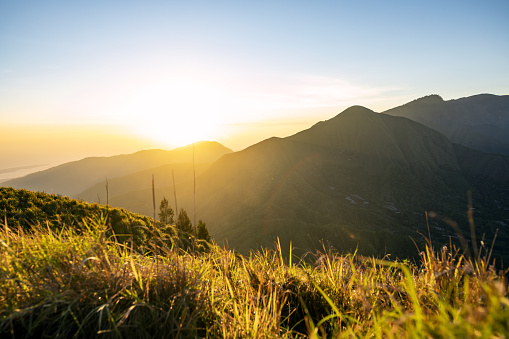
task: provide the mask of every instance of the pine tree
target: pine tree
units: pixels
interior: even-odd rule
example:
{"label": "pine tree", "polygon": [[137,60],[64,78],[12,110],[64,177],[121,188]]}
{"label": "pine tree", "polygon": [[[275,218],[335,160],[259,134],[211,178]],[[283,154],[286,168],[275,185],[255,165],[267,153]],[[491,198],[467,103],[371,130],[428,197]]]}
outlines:
{"label": "pine tree", "polygon": [[174,224],[174,213],[173,209],[169,206],[169,202],[168,201],[164,196],[160,204],[160,208],[159,217],[160,221],[164,224]]}
{"label": "pine tree", "polygon": [[208,230],[205,223],[200,219],[198,222],[197,227],[197,239],[200,239],[210,242],[211,238],[209,234]]}
{"label": "pine tree", "polygon": [[178,216],[177,221],[177,228],[181,230],[189,233],[193,233],[193,230],[191,221],[187,213],[184,209],[181,209]]}

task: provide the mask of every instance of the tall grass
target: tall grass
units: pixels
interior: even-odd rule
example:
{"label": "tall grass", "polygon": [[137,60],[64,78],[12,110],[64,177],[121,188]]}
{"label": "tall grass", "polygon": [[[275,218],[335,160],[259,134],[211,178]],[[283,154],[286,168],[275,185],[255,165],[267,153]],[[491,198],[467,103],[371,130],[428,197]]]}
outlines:
{"label": "tall grass", "polygon": [[433,248],[428,244],[423,250],[420,264],[364,258],[354,254],[340,256],[328,250],[308,255],[305,261],[283,252],[280,246],[251,253],[250,257],[244,257],[232,251],[213,247],[211,251],[193,256],[159,242],[149,254],[138,253],[133,246],[117,243],[109,234],[105,217],[85,222],[80,232],[63,225],[59,232],[38,224],[31,232],[9,228],[6,222],[0,228],[0,335],[17,338],[36,337],[60,337],[213,338],[294,338],[313,337],[396,338],[461,337],[504,338],[509,336],[509,302],[502,272],[496,272],[487,255],[468,261],[455,247]]}

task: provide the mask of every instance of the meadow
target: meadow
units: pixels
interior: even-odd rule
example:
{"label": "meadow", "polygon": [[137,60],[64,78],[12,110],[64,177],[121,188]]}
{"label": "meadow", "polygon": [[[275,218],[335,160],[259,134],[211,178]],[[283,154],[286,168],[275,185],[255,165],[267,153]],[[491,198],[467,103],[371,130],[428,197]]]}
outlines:
{"label": "meadow", "polygon": [[22,338],[86,338],[93,337],[116,338],[344,338],[506,338],[509,334],[509,302],[504,272],[494,268],[489,246],[481,243],[476,257],[468,255],[452,245],[436,249],[429,245],[422,249],[420,262],[395,261],[352,254],[339,255],[328,249],[298,258],[291,252],[283,253],[278,242],[273,248],[252,252],[248,257],[210,243],[194,253],[189,247],[179,246],[175,239],[161,239],[154,231],[145,246],[135,246],[132,240],[119,241],[105,214],[81,220],[80,225],[52,227],[47,223],[32,224],[30,228],[9,225],[6,216],[0,226],[0,333],[3,337]]}

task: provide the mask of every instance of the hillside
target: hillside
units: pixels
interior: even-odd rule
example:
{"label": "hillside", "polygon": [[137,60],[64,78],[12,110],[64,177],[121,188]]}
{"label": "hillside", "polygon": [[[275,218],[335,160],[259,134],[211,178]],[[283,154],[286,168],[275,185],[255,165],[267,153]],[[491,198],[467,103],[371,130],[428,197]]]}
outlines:
{"label": "hillside", "polygon": [[446,135],[451,141],[468,147],[486,152],[509,155],[509,95],[499,96],[488,94],[482,94],[469,97],[445,101],[439,95],[433,95],[421,98],[401,106],[382,112],[390,115],[406,117],[432,128]]}
{"label": "hillside", "polygon": [[[497,274],[486,251],[474,258],[465,257],[454,248],[443,247],[436,249],[426,246],[417,262],[380,260],[352,254],[342,256],[328,248],[299,258],[291,251],[284,253],[279,246],[252,252],[247,256],[212,245],[207,251],[191,254],[180,251],[159,241],[148,252],[104,235],[109,226],[105,219],[99,219],[78,230],[66,224],[55,230],[40,224],[26,230],[13,228],[0,219],[0,338],[320,338],[393,338],[396,334],[402,338],[505,338],[509,332],[507,286],[501,269]],[[14,196],[27,196],[27,192],[19,191]]]}
{"label": "hillside", "polygon": [[[497,228],[506,226],[509,220],[509,211],[502,206],[509,184],[506,173],[509,158],[484,154],[481,163],[471,149],[459,149],[443,135],[409,119],[376,113],[361,107],[352,107],[332,119],[320,123],[291,137],[281,139],[273,138],[221,158],[197,180],[198,215],[209,221],[208,226],[218,243],[225,242],[237,249],[243,250],[270,245],[278,236],[285,245],[291,240],[296,247],[305,250],[319,247],[322,239],[341,251],[355,251],[358,247],[359,253],[382,255],[386,253],[402,257],[418,253],[410,237],[420,241],[427,232],[425,211],[432,211],[457,221],[465,234],[470,234],[466,213],[468,208],[467,191],[473,191],[478,237],[485,233],[487,239],[492,239]],[[449,237],[458,238],[453,228],[438,220],[430,220],[432,240],[448,244]],[[503,245],[507,239],[507,230],[503,229],[499,234],[497,253],[507,255]],[[499,187],[492,195],[485,194],[481,187]],[[498,171],[490,166],[496,162]]]}
{"label": "hillside", "polygon": [[[124,206],[116,203],[119,197],[130,196],[134,200],[140,200],[137,192],[145,190],[148,192],[147,198],[144,202],[148,209],[141,214],[149,215],[152,208],[152,195],[151,186],[152,176],[154,176],[154,181],[156,189],[156,200],[159,201],[163,198],[159,193],[162,188],[167,188],[163,194],[168,198],[173,197],[173,179],[174,177],[176,185],[194,180],[193,179],[193,164],[189,163],[179,164],[179,162],[154,168],[111,179],[108,179],[108,194],[110,204],[117,206]],[[106,195],[105,182],[100,182],[75,196],[75,198],[84,200],[90,202],[106,202]],[[205,164],[195,164],[194,169],[197,176],[204,172],[210,165],[209,163]]]}
{"label": "hillside", "polygon": [[[51,229],[58,233],[65,228],[70,229],[77,234],[81,232],[90,231],[90,227],[97,223],[106,223],[108,227],[99,231],[104,232],[108,237],[113,237],[120,243],[132,244],[136,250],[144,252],[153,247],[162,245],[189,250],[191,245],[190,239],[191,235],[178,229],[173,225],[164,225],[159,222],[154,222],[153,218],[131,212],[124,209],[95,204],[91,204],[66,197],[38,192],[33,192],[22,189],[18,190],[6,187],[0,187],[0,209],[3,223],[14,231],[20,228],[28,234],[40,228]],[[210,245],[199,239],[200,248],[205,249]]]}
{"label": "hillside", "polygon": [[[103,183],[107,180],[170,164],[193,163],[193,146],[189,145],[169,151],[163,150],[145,150],[130,154],[107,157],[92,157],[65,164],[19,178],[3,182],[2,186],[27,189],[33,191],[39,191],[69,196],[74,196],[99,183]],[[202,142],[195,145],[195,163],[200,164],[210,164],[225,154],[233,151],[216,142]],[[97,195],[91,200],[97,202]]]}

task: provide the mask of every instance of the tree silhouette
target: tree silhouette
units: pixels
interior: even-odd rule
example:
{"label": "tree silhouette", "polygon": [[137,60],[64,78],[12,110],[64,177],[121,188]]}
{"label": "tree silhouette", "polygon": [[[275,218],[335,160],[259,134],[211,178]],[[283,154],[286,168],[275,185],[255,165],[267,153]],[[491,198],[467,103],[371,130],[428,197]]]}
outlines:
{"label": "tree silhouette", "polygon": [[193,233],[193,230],[191,221],[187,213],[184,209],[181,209],[178,215],[177,222],[176,224],[178,229],[189,233]]}
{"label": "tree silhouette", "polygon": [[201,239],[210,242],[211,238],[209,234],[208,230],[205,223],[200,219],[197,224],[197,239]]}
{"label": "tree silhouette", "polygon": [[159,217],[160,221],[164,224],[174,224],[174,212],[170,206],[168,201],[164,196],[160,204],[160,208]]}

